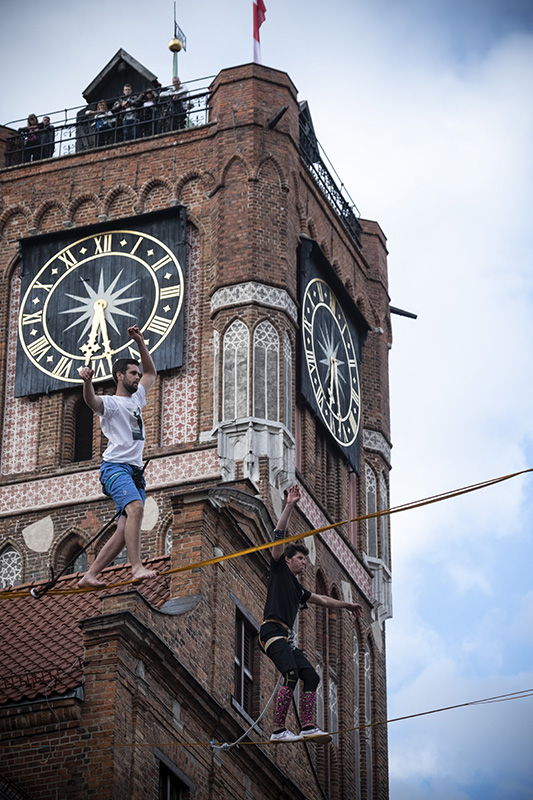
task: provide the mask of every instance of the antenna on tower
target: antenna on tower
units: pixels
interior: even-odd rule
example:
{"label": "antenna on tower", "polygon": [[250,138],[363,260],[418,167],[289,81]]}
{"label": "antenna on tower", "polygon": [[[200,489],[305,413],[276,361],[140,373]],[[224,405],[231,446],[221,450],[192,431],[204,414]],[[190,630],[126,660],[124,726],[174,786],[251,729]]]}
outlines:
{"label": "antenna on tower", "polygon": [[173,54],[173,77],[178,77],[178,54],[182,49],[186,52],[186,36],[178,25],[176,19],[176,2],[174,2],[174,37],[169,41],[168,48]]}

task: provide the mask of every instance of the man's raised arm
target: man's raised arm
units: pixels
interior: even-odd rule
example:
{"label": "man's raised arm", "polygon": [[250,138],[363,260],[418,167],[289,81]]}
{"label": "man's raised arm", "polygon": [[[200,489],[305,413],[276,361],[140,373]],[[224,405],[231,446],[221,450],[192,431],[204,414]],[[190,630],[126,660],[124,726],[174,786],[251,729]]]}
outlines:
{"label": "man's raised arm", "polygon": [[[285,538],[288,524],[291,515],[294,508],[297,504],[300,498],[300,493],[298,485],[293,485],[288,492],[285,506],[277,523],[274,533],[274,538]],[[272,547],[271,554],[273,559],[277,561],[282,557],[286,546],[282,544],[276,544]]]}

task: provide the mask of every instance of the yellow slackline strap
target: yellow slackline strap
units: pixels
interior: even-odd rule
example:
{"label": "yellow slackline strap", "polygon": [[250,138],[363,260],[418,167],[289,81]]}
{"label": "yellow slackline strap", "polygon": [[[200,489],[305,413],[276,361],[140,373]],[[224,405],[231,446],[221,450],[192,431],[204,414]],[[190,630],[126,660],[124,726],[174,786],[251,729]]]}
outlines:
{"label": "yellow slackline strap", "polygon": [[[348,733],[363,729],[370,728],[456,709],[473,706],[524,699],[533,696],[533,688],[448,706],[370,723],[366,723],[328,733],[334,735]],[[103,749],[142,747],[212,747],[214,742],[138,742],[103,744],[96,740],[88,741],[69,742],[67,747],[86,747],[97,750]],[[41,744],[30,742],[21,742],[19,746],[12,741],[7,743],[0,743],[0,749],[19,750],[23,749],[60,750],[61,746]],[[263,740],[253,741],[239,741],[239,747],[249,745],[263,745],[280,744],[269,740]]]}
{"label": "yellow slackline strap", "polygon": [[[162,577],[168,575],[196,569],[246,555],[281,544],[285,544],[328,531],[344,525],[414,509],[456,497],[491,486],[528,473],[533,472],[533,468],[528,468],[517,472],[428,497],[418,501],[414,501],[327,525],[283,538],[261,544],[236,552],[227,554],[191,564],[166,570],[158,574]],[[82,588],[75,587],[63,589],[48,590],[47,595],[57,596],[98,591],[105,591],[136,583],[134,578],[99,588],[88,587]],[[30,588],[18,591],[0,592],[0,599],[15,599],[31,597]]]}

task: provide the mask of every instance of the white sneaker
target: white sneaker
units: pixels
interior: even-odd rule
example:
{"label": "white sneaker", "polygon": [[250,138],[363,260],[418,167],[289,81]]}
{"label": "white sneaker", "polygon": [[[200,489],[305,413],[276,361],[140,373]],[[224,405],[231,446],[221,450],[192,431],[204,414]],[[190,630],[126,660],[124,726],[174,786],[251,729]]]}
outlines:
{"label": "white sneaker", "polygon": [[299,735],[297,735],[288,730],[284,730],[277,733],[273,733],[270,738],[270,742],[292,742],[301,741],[302,737]]}
{"label": "white sneaker", "polygon": [[303,740],[320,740],[324,742],[331,741],[331,735],[317,727],[310,729],[302,730],[300,733],[300,738]]}

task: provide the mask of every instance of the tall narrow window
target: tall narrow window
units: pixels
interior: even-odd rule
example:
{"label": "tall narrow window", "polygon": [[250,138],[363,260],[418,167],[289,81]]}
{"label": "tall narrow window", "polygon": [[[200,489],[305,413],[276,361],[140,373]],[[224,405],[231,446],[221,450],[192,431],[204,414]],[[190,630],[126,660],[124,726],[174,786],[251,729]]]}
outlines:
{"label": "tall narrow window", "polygon": [[61,544],[55,557],[55,569],[59,572],[65,569],[70,562],[70,566],[65,570],[66,574],[72,574],[78,572],[85,572],[87,569],[87,556],[86,552],[80,552],[83,548],[85,544],[81,536],[72,532]]}
{"label": "tall narrow window", "polygon": [[253,398],[254,410],[253,415],[259,418],[277,421],[279,418],[278,404],[279,390],[279,338],[277,332],[270,322],[264,321],[257,326],[254,333],[254,389]]}
{"label": "tall narrow window", "polygon": [[[366,514],[376,513],[377,508],[377,486],[375,473],[367,463],[365,467],[366,493]],[[367,551],[368,555],[374,558],[378,558],[377,525],[377,518],[373,518],[366,521],[367,529]]]}
{"label": "tall narrow window", "polygon": [[355,729],[354,734],[355,775],[355,800],[361,800],[361,783],[360,779],[361,767],[361,748],[360,744],[361,738],[361,733],[359,726],[361,722],[360,713],[360,697],[360,678],[359,655],[359,645],[357,631],[354,635],[354,725]]}
{"label": "tall narrow window", "polygon": [[[389,537],[388,532],[389,520],[388,516],[382,515],[379,519],[380,543],[381,553],[380,551],[380,556],[385,565],[389,568]],[[380,473],[379,478],[379,506],[381,512],[389,507],[388,494],[388,487],[383,473]]]}
{"label": "tall narrow window", "polygon": [[293,387],[292,366],[292,349],[289,337],[286,332],[283,339],[283,422],[286,428],[290,431],[292,430],[292,391]]}
{"label": "tall narrow window", "polygon": [[226,332],[223,342],[223,420],[230,420],[248,416],[248,370],[249,348],[249,330],[241,320],[235,320]]}
{"label": "tall narrow window", "polygon": [[256,631],[237,608],[235,620],[235,643],[234,666],[234,699],[250,718],[253,718],[254,710],[254,695],[253,691],[254,675],[254,646]]}
{"label": "tall narrow window", "polygon": [[9,545],[0,552],[0,585],[3,589],[8,586],[16,585],[22,583],[22,556],[15,547]]}
{"label": "tall narrow window", "polygon": [[366,767],[367,797],[372,798],[372,771],[373,767],[372,752],[372,734],[373,728],[371,727],[372,721],[372,666],[371,655],[368,643],[366,643],[364,654],[364,685],[365,707],[365,743]]}
{"label": "tall narrow window", "polygon": [[75,415],[74,455],[73,462],[78,462],[92,459],[93,455],[93,431],[94,417],[92,409],[91,410],[82,399],[77,405]]}

